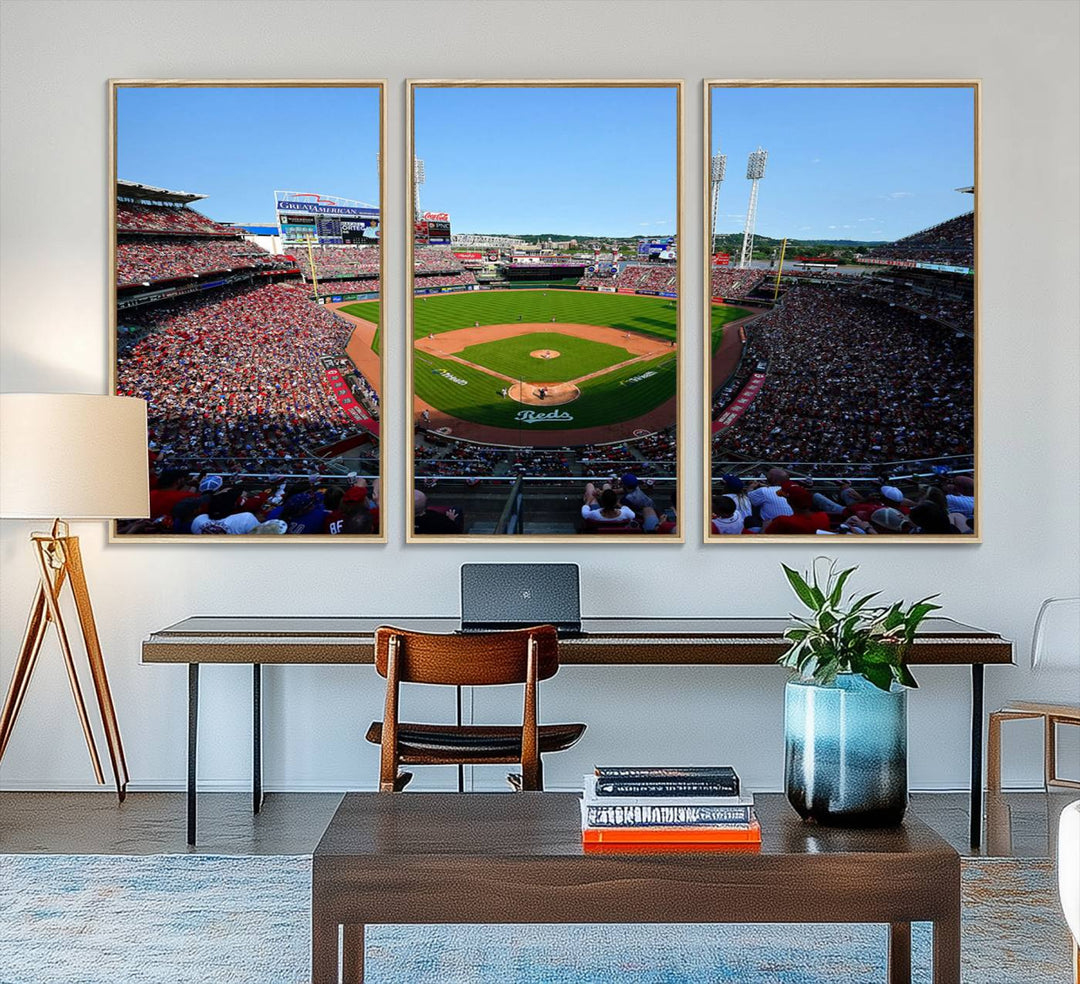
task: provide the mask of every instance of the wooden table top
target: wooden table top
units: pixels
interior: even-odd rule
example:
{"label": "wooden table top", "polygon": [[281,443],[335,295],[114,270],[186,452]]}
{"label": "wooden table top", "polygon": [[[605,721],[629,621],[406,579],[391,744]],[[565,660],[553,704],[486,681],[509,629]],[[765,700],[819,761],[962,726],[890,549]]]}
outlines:
{"label": "wooden table top", "polygon": [[[362,616],[193,616],[153,633],[142,645],[143,663],[372,664],[374,657],[374,631],[379,625],[388,624],[417,631],[452,632],[460,625],[458,617]],[[560,664],[675,665],[679,664],[758,665],[771,664],[788,647],[781,635],[791,621],[786,617],[670,617],[583,617],[581,636],[560,640]],[[923,624],[908,659],[911,664],[1013,663],[1013,644],[995,633],[946,618],[929,618]]]}
{"label": "wooden table top", "polygon": [[[532,792],[514,793],[361,793],[347,793],[314,852],[315,858],[366,858],[379,862],[407,862],[425,858],[498,859],[536,859],[584,856],[581,833],[580,795],[573,793]],[[828,828],[802,822],[781,793],[755,795],[755,807],[762,829],[762,846],[758,853],[678,850],[678,857],[693,856],[694,865],[729,864],[736,858],[858,855],[903,856],[913,863],[920,857],[932,859],[957,858],[957,851],[929,827],[911,814],[899,827],[874,829]],[[637,853],[621,850],[587,856],[623,857]]]}

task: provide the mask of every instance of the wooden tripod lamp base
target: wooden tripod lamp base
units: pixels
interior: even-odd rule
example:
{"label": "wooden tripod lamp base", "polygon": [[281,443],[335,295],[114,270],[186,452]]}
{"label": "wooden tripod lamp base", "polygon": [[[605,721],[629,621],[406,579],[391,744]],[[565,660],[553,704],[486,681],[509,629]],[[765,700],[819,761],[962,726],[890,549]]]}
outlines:
{"label": "wooden tripod lamp base", "polygon": [[104,785],[105,780],[60,603],[62,588],[66,582],[71,588],[110,758],[119,801],[124,801],[129,776],[82,563],[78,538],[69,534],[67,524],[57,519],[50,533],[32,533],[31,540],[39,573],[39,581],[29,615],[26,630],[0,717],[0,761],[5,752],[50,623],[55,628],[97,782]]}

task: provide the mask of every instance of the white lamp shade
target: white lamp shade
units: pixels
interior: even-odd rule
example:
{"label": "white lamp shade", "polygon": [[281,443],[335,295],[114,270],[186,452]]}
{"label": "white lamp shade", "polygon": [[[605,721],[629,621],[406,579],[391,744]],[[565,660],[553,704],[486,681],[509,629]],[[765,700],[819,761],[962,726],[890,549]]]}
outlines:
{"label": "white lamp shade", "polygon": [[81,519],[146,518],[149,514],[146,401],[116,396],[74,394],[0,394],[0,517],[34,519]]}

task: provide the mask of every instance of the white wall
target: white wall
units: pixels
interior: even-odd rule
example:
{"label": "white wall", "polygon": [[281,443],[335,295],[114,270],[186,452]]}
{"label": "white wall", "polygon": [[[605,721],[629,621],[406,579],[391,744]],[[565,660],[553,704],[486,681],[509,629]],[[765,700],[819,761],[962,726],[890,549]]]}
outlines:
{"label": "white wall", "polygon": [[[828,547],[861,566],[860,581],[902,597],[941,590],[948,613],[1026,643],[1040,598],[1077,591],[1078,391],[1078,9],[1074,2],[607,2],[166,2],[5,2],[2,7],[2,273],[0,389],[103,392],[107,385],[106,78],[381,77],[389,78],[388,325],[390,544],[382,548],[316,546],[246,549],[237,545],[108,545],[100,523],[80,529],[133,778],[138,787],[177,787],[184,778],[186,688],[183,668],[139,665],[139,642],[152,630],[192,613],[455,614],[457,565],[464,560],[576,560],[583,568],[586,611],[616,614],[743,614],[788,612],[791,603],[778,564],[806,565],[813,548],[775,544],[704,548],[694,490],[701,488],[701,421],[690,411],[684,431],[687,545],[680,547],[488,545],[455,548],[403,545],[404,420],[403,81],[406,77],[681,77],[687,79],[684,325],[691,340],[702,322],[700,217],[702,77],[984,78],[982,209],[983,545]],[[734,762],[751,786],[775,789],[781,781],[782,673],[779,669],[630,669],[566,668],[546,690],[545,714],[590,722],[583,744],[549,763],[549,783],[569,787],[593,762],[710,759]],[[360,737],[381,706],[381,685],[370,668],[274,668],[267,672],[267,781],[270,788],[357,787],[373,783],[377,755]],[[92,778],[57,652],[49,645],[2,767],[5,787],[75,787]],[[968,677],[964,669],[923,669],[911,712],[912,783],[918,788],[958,788],[967,783]],[[243,784],[248,776],[248,668],[205,670],[202,775],[208,782]],[[0,685],[6,686],[33,584],[26,523],[4,522],[0,534]],[[1022,696],[1078,695],[1080,680],[1033,677],[1026,668],[988,670],[987,705]],[[1040,776],[1038,734],[1016,725],[1005,778],[1029,784]],[[690,343],[682,356],[687,405],[702,401],[700,346]],[[449,694],[431,704],[449,715]],[[428,784],[452,781],[435,769]]]}

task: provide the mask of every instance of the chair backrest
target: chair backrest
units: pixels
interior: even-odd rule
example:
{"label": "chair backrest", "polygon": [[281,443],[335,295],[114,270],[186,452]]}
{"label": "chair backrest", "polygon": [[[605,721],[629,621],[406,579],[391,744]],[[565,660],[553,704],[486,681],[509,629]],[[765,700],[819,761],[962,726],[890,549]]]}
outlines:
{"label": "chair backrest", "polygon": [[417,632],[389,626],[378,627],[375,637],[375,666],[380,676],[387,677],[390,642],[396,638],[398,647],[397,656],[400,682],[471,686],[526,683],[529,641],[534,640],[537,659],[537,679],[547,679],[558,671],[558,639],[554,626],[546,625],[506,631],[460,634],[440,634]]}
{"label": "chair backrest", "polygon": [[1043,602],[1036,619],[1032,642],[1032,669],[1045,670],[1080,670],[1080,597],[1048,598]]}

